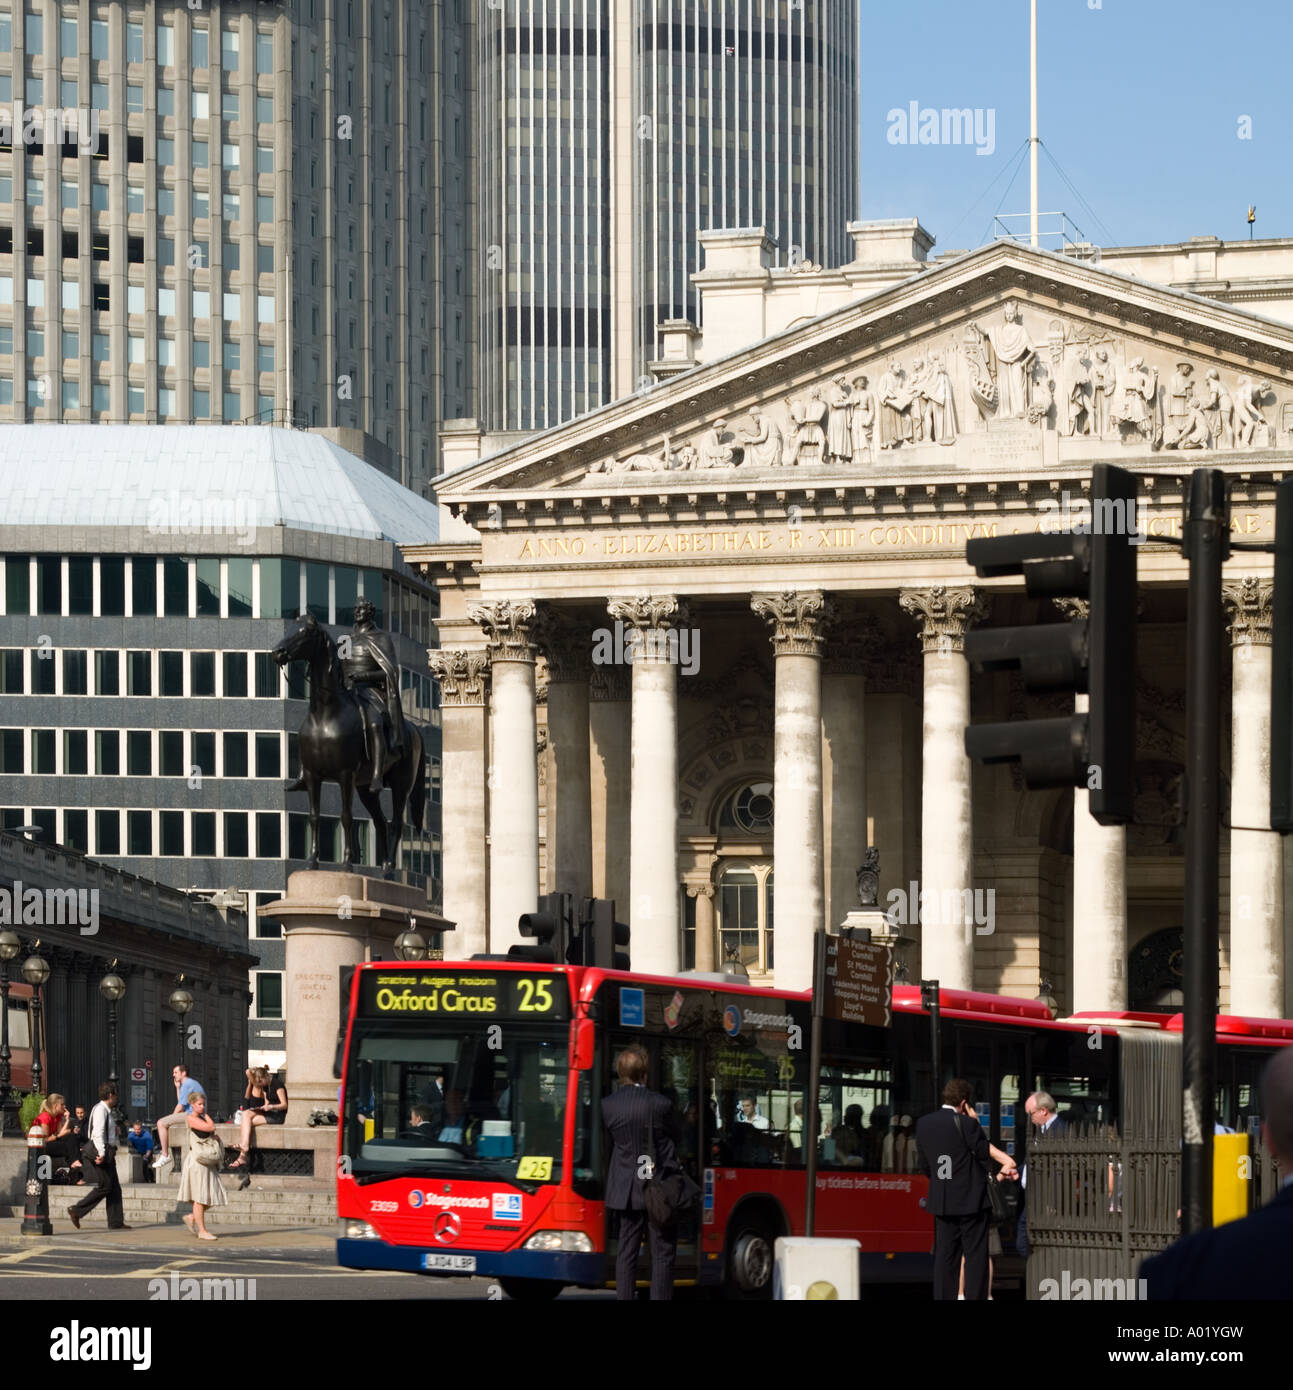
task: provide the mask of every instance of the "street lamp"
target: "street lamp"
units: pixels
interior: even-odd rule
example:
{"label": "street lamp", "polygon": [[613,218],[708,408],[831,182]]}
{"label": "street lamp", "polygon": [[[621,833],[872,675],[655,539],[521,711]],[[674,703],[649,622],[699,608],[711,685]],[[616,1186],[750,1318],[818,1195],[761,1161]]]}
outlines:
{"label": "street lamp", "polygon": [[[108,1004],[109,1022],[109,1046],[110,1068],[109,1079],[113,1086],[118,1089],[118,1109],[120,1109],[120,1094],[118,1086],[118,1053],[117,1004],[126,995],[126,984],[123,978],[116,974],[113,968],[102,978],[98,986],[99,992]],[[116,963],[115,959],[112,964],[115,969]]]}
{"label": "street lamp", "polygon": [[181,987],[174,990],[169,997],[169,1006],[173,1011],[182,1016],[186,1015],[193,1008],[194,998],[191,992]]}
{"label": "street lamp", "polygon": [[394,950],[398,957],[403,960],[414,961],[427,959],[428,947],[425,939],[418,931],[409,929],[402,933],[394,942]]}
{"label": "street lamp", "polygon": [[38,939],[33,945],[33,954],[23,963],[22,974],[24,981],[32,987],[32,1055],[31,1076],[33,1093],[42,1094],[42,1072],[41,1063],[42,1041],[41,1016],[41,988],[48,980],[51,968],[42,957],[34,953],[40,943]]}
{"label": "street lamp", "polygon": [[9,1040],[9,1017],[8,1008],[9,986],[9,962],[17,956],[21,949],[20,939],[14,932],[0,930],[0,1138],[16,1127],[18,1108],[11,1083],[11,1052]]}

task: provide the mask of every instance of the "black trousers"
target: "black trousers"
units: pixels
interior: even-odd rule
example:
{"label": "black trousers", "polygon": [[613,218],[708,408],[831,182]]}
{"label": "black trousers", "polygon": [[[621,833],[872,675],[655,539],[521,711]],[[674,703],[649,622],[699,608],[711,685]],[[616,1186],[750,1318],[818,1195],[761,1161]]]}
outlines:
{"label": "black trousers", "polygon": [[990,1211],[986,1209],[972,1215],[935,1216],[934,1275],[934,1299],[957,1301],[962,1257],[965,1261],[965,1301],[985,1301],[989,1291],[989,1237]]}
{"label": "black trousers", "polygon": [[646,1210],[621,1210],[619,1214],[619,1241],[616,1264],[616,1300],[632,1300],[636,1294],[637,1266],[644,1232],[648,1236],[651,1256],[651,1300],[672,1300],[677,1237],[677,1226],[660,1227],[648,1221]]}
{"label": "black trousers", "polygon": [[93,1189],[70,1209],[76,1212],[79,1217],[84,1217],[106,1198],[107,1202],[107,1220],[109,1229],[116,1229],[124,1226],[123,1197],[116,1170],[116,1150],[109,1148],[101,1164],[94,1162],[91,1157],[83,1157],[83,1170],[86,1181],[95,1183]]}

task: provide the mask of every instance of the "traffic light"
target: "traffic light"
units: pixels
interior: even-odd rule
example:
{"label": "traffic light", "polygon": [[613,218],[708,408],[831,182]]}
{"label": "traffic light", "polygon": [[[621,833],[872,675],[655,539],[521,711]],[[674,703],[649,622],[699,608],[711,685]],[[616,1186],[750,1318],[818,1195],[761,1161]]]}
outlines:
{"label": "traffic light", "polygon": [[538,897],[536,912],[520,915],[518,929],[522,936],[534,938],[536,945],[515,945],[509,948],[508,958],[525,960],[541,963],[566,963],[574,958],[577,948],[572,895],[554,892]]}
{"label": "traffic light", "polygon": [[1293,831],[1293,479],[1278,484],[1276,495],[1275,554],[1272,623],[1270,814],[1271,828],[1282,833]]}
{"label": "traffic light", "polygon": [[1089,617],[1065,623],[967,631],[964,654],[977,672],[1018,670],[1029,692],[1066,691],[1089,694],[1089,713],[966,727],[966,755],[985,764],[1018,762],[1029,788],[1076,786],[1090,789],[1090,813],[1103,825],[1127,824],[1133,817],[1134,788],[1137,577],[1136,572],[1136,481],[1132,474],[1108,464],[1093,467],[1090,519],[1081,518],[1062,534],[1039,533],[968,540],[965,557],[981,578],[1022,574],[1029,598],[1075,597],[1089,600]]}
{"label": "traffic light", "polygon": [[581,940],[583,944],[582,963],[606,969],[630,970],[629,942],[630,932],[628,925],[615,921],[615,904],[613,900],[585,899],[581,916]]}

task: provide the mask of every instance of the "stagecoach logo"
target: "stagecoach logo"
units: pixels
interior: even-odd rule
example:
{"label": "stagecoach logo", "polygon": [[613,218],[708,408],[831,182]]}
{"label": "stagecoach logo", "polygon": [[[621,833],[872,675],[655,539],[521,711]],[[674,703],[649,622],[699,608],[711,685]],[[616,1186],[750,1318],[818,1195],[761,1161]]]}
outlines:
{"label": "stagecoach logo", "polygon": [[728,1035],[734,1037],[740,1034],[742,1022],[742,1017],[740,1009],[734,1005],[730,1005],[725,1008],[723,1016],[723,1026]]}
{"label": "stagecoach logo", "polygon": [[409,1191],[407,1200],[409,1205],[415,1209],[421,1208],[424,1203],[424,1195],[422,1191],[415,1189]]}
{"label": "stagecoach logo", "polygon": [[437,1215],[433,1224],[433,1235],[437,1242],[444,1244],[452,1243],[458,1239],[462,1228],[462,1220],[456,1211],[444,1210]]}

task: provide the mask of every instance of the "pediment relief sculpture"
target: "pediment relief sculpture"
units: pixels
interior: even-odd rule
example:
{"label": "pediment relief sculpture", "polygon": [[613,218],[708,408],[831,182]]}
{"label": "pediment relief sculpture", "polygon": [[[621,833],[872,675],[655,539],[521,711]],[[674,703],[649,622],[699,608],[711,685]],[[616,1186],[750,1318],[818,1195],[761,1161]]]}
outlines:
{"label": "pediment relief sculpture", "polygon": [[890,353],[799,387],[786,398],[750,406],[737,416],[718,416],[695,434],[661,439],[659,447],[601,459],[587,475],[820,467],[837,472],[873,469],[912,449],[954,445],[965,437],[1052,440],[1047,458],[1084,457],[1083,444],[1115,443],[1145,449],[1264,449],[1276,444],[1276,428],[1264,411],[1273,402],[1281,430],[1293,435],[1293,402],[1276,402],[1273,383],[1258,373],[1238,374],[1188,361],[1176,361],[1165,351],[1122,338],[1099,325],[1049,318],[1008,299],[999,313],[914,342],[906,355]]}

